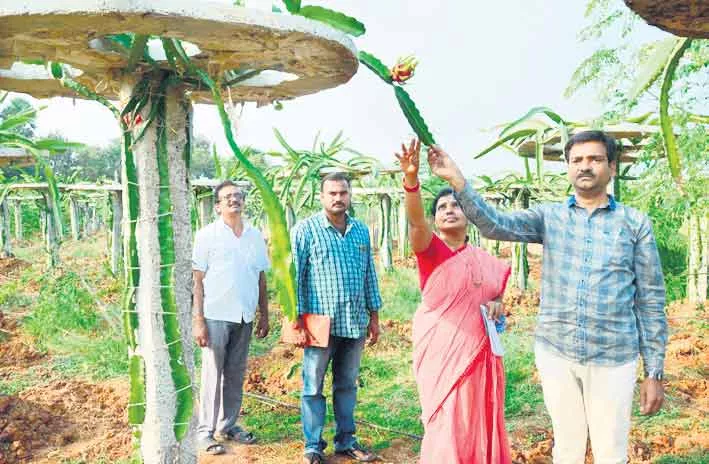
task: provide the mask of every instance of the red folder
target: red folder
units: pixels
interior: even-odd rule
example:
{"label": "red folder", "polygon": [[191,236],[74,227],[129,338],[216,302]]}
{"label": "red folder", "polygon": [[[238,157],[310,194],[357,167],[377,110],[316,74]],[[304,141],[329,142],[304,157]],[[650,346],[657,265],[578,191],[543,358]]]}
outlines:
{"label": "red folder", "polygon": [[[309,314],[303,314],[301,317],[301,322],[306,334],[306,346],[327,347],[329,343],[331,321],[329,316],[325,315]],[[292,328],[292,322],[286,318],[282,319],[282,341],[286,343],[293,344],[298,340],[298,330]]]}

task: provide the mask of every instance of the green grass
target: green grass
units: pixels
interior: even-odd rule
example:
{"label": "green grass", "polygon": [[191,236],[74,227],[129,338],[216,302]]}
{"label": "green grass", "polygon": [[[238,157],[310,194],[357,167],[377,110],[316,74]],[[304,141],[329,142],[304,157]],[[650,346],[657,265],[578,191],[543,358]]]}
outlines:
{"label": "green grass", "polygon": [[[281,337],[281,315],[280,311],[271,311],[269,315],[269,335],[263,339],[258,339],[252,333],[252,336],[249,347],[249,356],[260,356],[268,353],[271,349],[274,346],[278,343]],[[256,324],[256,320],[254,320],[254,328]]]}
{"label": "green grass", "polygon": [[300,422],[300,417],[297,411],[281,408],[270,407],[249,398],[244,398],[243,409],[245,413],[240,420],[246,429],[255,433],[258,437],[259,441],[263,443],[298,440],[302,438]]}
{"label": "green grass", "polygon": [[390,272],[380,275],[380,286],[383,302],[380,318],[383,320],[388,319],[400,321],[410,321],[412,318],[421,300],[418,282],[418,272],[414,269],[396,269]]}
{"label": "green grass", "polygon": [[[0,310],[23,313],[24,317],[20,321],[20,328],[34,338],[34,349],[43,352],[50,351],[53,356],[49,367],[60,376],[71,377],[79,375],[99,380],[125,375],[127,371],[127,350],[120,327],[111,328],[99,313],[94,297],[85,287],[77,273],[64,269],[48,272],[44,271],[41,257],[42,249],[22,249],[23,260],[39,265],[29,267],[21,272],[18,279],[4,283],[0,288]],[[94,278],[100,280],[92,283],[96,285],[105,283],[97,293],[101,297],[110,298],[120,294],[120,280],[111,278],[104,270],[92,268],[84,271],[98,270]],[[89,255],[97,249],[96,244],[92,242],[71,243],[67,255]],[[5,380],[0,389],[17,392],[29,386],[26,381],[16,376]],[[120,309],[108,305],[108,319],[120,320]],[[24,293],[39,286],[37,295]]]}
{"label": "green grass", "polygon": [[21,272],[18,279],[6,282],[0,287],[0,311],[7,312],[15,312],[23,310],[32,304],[34,297],[26,292],[27,284],[32,281],[35,276],[30,268]]}
{"label": "green grass", "polygon": [[131,464],[132,461],[129,459],[123,459],[116,461],[115,459],[103,458],[99,457],[99,458],[91,461],[87,461],[82,459],[62,459],[59,464]]}
{"label": "green grass", "polygon": [[31,335],[37,338],[39,345],[62,344],[67,334],[72,332],[87,333],[97,330],[99,325],[99,317],[95,310],[93,299],[81,286],[78,275],[69,271],[58,275],[48,274],[40,278],[39,298],[32,308],[31,314],[22,321],[23,328]]}
{"label": "green grass", "polygon": [[123,339],[96,336],[90,337],[72,336],[61,349],[54,348],[55,354],[52,367],[55,371],[66,377],[81,376],[88,376],[95,380],[103,380],[128,375],[128,366],[127,347]]}
{"label": "green grass", "polygon": [[503,334],[503,342],[506,350],[504,359],[506,379],[506,390],[505,413],[507,418],[532,415],[539,411],[543,404],[543,397],[540,385],[531,381],[535,369],[533,347],[533,335],[526,331],[515,328]]}
{"label": "green grass", "polygon": [[663,456],[653,461],[653,464],[709,464],[709,451],[701,451],[683,456]]}
{"label": "green grass", "polygon": [[34,385],[37,379],[26,375],[20,375],[7,379],[0,379],[0,395],[15,395],[21,392]]}

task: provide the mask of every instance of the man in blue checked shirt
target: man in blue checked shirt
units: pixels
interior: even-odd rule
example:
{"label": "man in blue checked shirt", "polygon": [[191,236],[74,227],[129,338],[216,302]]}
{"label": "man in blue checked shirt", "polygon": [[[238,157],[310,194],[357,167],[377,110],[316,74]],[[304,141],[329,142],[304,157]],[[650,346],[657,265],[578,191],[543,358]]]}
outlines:
{"label": "man in blue checked shirt", "polygon": [[[378,314],[381,301],[371,248],[369,232],[365,225],[347,214],[351,195],[349,179],[343,173],[332,173],[324,177],[321,183],[320,200],[324,210],[297,224],[291,232],[297,276],[299,316],[306,313],[330,316],[331,332],[328,348],[309,346],[305,348],[302,369],[303,387],[301,399],[301,418],[305,440],[304,464],[324,463],[323,451],[327,445],[322,436],[325,423],[326,403],[323,393],[323,382],[328,365],[332,359],[333,385],[333,402],[336,424],[335,451],[357,461],[370,462],[377,457],[358,443],[355,437],[354,409],[356,404],[357,380],[365,340],[369,336],[371,345],[376,344],[380,332]],[[304,335],[301,331],[301,338],[304,344]]]}
{"label": "man in blue checked shirt", "polygon": [[543,244],[543,266],[540,309],[536,334],[535,356],[544,394],[545,403],[552,420],[554,435],[553,459],[555,464],[576,464],[584,462],[588,433],[596,464],[626,464],[633,393],[639,356],[643,359],[644,379],[640,387],[640,409],[643,414],[653,414],[660,409],[664,397],[662,380],[667,330],[663,274],[650,221],[644,214],[617,202],[605,190],[616,171],[617,146],[614,139],[601,131],[585,131],[572,136],[565,147],[569,179],[576,192],[566,202],[536,205],[526,210],[507,213],[498,211],[486,203],[465,179],[453,160],[438,147],[430,147],[428,160],[433,173],[447,181],[459,193],[461,205],[467,218],[478,227],[482,235],[491,239]]}

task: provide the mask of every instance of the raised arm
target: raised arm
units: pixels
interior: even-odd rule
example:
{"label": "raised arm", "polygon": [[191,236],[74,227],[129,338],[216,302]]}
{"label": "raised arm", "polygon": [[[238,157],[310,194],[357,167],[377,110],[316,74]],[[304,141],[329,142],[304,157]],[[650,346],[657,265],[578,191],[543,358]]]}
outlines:
{"label": "raised arm", "polygon": [[426,220],[423,203],[420,190],[420,184],[418,176],[420,159],[420,141],[416,140],[412,140],[409,146],[402,144],[402,154],[396,153],[395,155],[399,161],[400,166],[404,174],[405,204],[407,219],[409,223],[409,238],[412,249],[416,254],[426,250],[430,245],[432,238],[432,232],[431,228]]}
{"label": "raised arm", "polygon": [[453,159],[439,147],[434,145],[428,149],[428,161],[433,173],[449,183],[454,190],[458,193],[462,209],[467,219],[479,229],[482,236],[490,239],[506,241],[543,243],[543,226],[544,216],[542,207],[534,207],[522,211],[508,212],[499,211],[485,201],[479,193],[475,191],[465,178]]}

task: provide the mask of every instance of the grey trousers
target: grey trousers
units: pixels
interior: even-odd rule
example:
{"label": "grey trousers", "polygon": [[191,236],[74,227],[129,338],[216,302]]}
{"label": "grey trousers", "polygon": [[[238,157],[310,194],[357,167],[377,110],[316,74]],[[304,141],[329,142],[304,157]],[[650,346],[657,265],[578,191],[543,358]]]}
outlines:
{"label": "grey trousers", "polygon": [[243,386],[247,362],[247,356],[253,323],[237,323],[207,319],[206,324],[208,331],[209,341],[208,346],[202,348],[202,365],[199,412],[199,423],[197,431],[198,439],[203,440],[212,438],[215,431],[222,433],[226,432],[234,428],[241,408]]}

